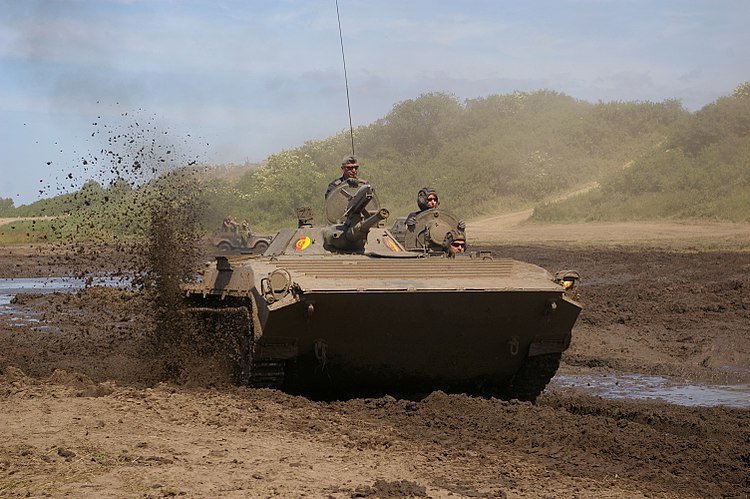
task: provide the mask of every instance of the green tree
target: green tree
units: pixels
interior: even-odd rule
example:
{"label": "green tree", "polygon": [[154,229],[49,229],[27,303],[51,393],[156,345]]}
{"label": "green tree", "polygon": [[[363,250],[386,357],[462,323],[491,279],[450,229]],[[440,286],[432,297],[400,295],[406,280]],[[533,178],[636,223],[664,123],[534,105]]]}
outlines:
{"label": "green tree", "polygon": [[750,81],[743,83],[736,88],[733,92],[733,97],[738,98],[750,98]]}
{"label": "green tree", "polygon": [[14,201],[10,198],[0,198],[0,213],[3,213],[11,211],[14,209]]}
{"label": "green tree", "polygon": [[305,205],[317,207],[316,213],[322,213],[322,201],[327,182],[323,174],[311,160],[309,156],[298,154],[292,151],[285,151],[269,156],[266,164],[251,174],[245,181],[246,194],[249,198],[249,203],[253,213],[253,218],[267,224],[273,221],[277,224],[288,223],[295,219],[296,208]]}

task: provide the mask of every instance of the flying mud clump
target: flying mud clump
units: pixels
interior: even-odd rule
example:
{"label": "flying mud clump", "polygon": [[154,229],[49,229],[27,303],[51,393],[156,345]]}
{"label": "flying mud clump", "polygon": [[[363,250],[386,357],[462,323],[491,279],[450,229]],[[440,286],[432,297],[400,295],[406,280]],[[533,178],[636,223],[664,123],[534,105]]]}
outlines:
{"label": "flying mud clump", "polygon": [[139,264],[139,254],[132,246],[147,236],[150,219],[149,197],[154,191],[153,185],[169,173],[179,170],[198,170],[196,156],[185,152],[194,148],[190,135],[180,138],[170,130],[159,124],[155,115],[148,116],[144,111],[114,113],[111,109],[107,109],[92,122],[93,129],[86,141],[89,147],[84,152],[74,151],[64,153],[70,160],[48,161],[48,165],[60,173],[40,188],[40,194],[49,197],[46,205],[52,220],[35,229],[40,239],[56,245],[61,263],[69,264],[71,259],[80,260],[77,277],[84,278],[102,272],[112,263],[116,264],[116,274],[124,275]]}
{"label": "flying mud clump", "polygon": [[202,171],[195,158],[182,153],[194,146],[189,135],[180,141],[157,123],[155,116],[147,116],[140,110],[135,113],[122,112],[113,123],[99,117],[91,124],[94,128],[89,140],[99,146],[97,151],[79,155],[79,164],[71,165],[70,171],[45,186],[41,192],[51,196],[56,188],[58,202],[66,203],[65,214],[52,220],[49,238],[57,247],[58,259],[67,263],[78,261],[76,277],[89,281],[105,272],[121,277],[124,282],[143,293],[151,304],[154,354],[164,359],[165,378],[176,381],[213,385],[226,379],[223,356],[227,345],[201,335],[201,329],[185,311],[179,287],[181,283],[194,279],[200,256],[199,245],[202,231],[199,222],[202,199],[200,176]]}

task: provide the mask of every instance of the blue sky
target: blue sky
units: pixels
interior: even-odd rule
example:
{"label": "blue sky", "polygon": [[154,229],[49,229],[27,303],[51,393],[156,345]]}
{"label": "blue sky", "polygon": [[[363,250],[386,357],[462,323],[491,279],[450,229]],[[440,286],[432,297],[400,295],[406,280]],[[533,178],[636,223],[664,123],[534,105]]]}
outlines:
{"label": "blue sky", "polygon": [[[98,169],[124,152],[107,153],[102,150],[158,144],[154,158],[168,150],[172,162],[238,163],[263,160],[269,154],[349,128],[335,0],[0,0],[0,197],[12,198],[17,206],[76,187],[88,178],[96,178],[92,157]],[[449,92],[462,99],[547,88],[587,101],[659,101],[675,98],[694,111],[750,80],[750,3],[746,0],[515,0],[339,0],[354,127],[384,117],[396,103],[432,91]],[[127,146],[116,140],[121,132],[136,141]]]}

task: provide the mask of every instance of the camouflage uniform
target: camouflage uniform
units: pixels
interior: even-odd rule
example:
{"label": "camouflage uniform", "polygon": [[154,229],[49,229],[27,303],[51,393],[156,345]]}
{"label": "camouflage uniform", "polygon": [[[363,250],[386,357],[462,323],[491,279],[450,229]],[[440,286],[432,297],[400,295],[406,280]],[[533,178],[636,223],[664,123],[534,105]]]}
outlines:
{"label": "camouflage uniform", "polygon": [[244,219],[241,224],[239,233],[241,241],[243,247],[246,247],[251,233],[248,222]]}

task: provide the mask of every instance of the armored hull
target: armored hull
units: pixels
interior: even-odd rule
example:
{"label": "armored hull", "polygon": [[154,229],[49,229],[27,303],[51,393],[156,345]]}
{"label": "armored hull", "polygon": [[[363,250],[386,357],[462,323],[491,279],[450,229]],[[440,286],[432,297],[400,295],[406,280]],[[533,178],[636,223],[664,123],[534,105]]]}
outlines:
{"label": "armored hull", "polygon": [[[262,256],[219,257],[207,265],[199,282],[183,286],[190,308],[217,337],[228,338],[242,350],[232,356],[238,382],[258,386],[277,386],[298,393],[366,393],[446,391],[532,400],[541,392],[558,367],[561,353],[570,345],[572,329],[581,308],[568,294],[578,278],[577,273],[568,271],[553,275],[536,265],[506,258],[494,259],[488,254],[460,254],[453,258],[427,251],[429,244],[420,245],[425,251],[407,251],[381,223],[389,213],[377,207],[366,210],[372,193],[369,185],[345,193],[348,200],[339,223],[317,228],[301,222],[299,228],[280,231]],[[430,212],[420,233],[425,241],[441,240],[446,224],[434,221],[454,218]]]}
{"label": "armored hull", "polygon": [[[533,400],[555,372],[561,353],[570,345],[571,331],[581,307],[567,296],[563,287],[546,270],[531,264],[509,259],[387,258],[357,255],[321,255],[308,257],[296,256],[241,258],[228,261],[223,270],[211,269],[189,295],[220,297],[223,302],[250,307],[254,319],[247,332],[253,337],[255,362],[283,363],[283,377],[272,381],[292,391],[341,390],[444,390]],[[271,275],[279,276],[276,290],[272,289]],[[530,374],[521,369],[527,364],[535,364]],[[243,368],[243,372],[253,371],[252,364]]]}

